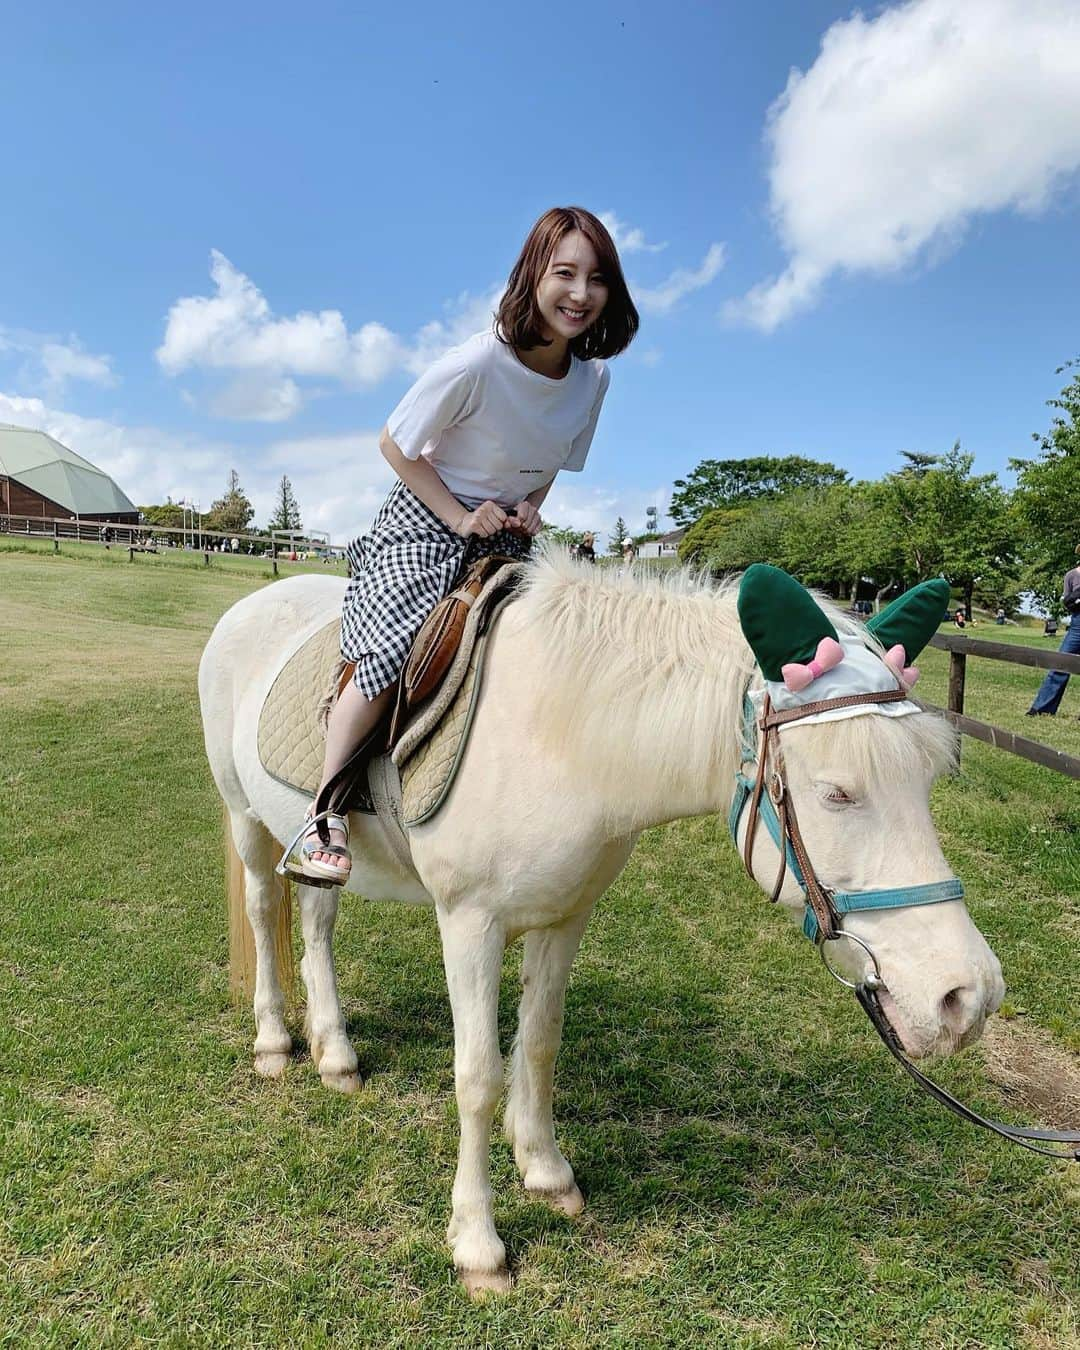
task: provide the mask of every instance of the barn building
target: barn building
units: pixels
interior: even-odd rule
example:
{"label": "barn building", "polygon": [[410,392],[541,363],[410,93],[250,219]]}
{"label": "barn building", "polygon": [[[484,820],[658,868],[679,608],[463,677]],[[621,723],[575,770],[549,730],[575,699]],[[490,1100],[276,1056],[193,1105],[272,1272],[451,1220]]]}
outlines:
{"label": "barn building", "polygon": [[139,521],[138,509],[107,474],[44,432],[0,423],[0,515],[83,520],[135,524]]}
{"label": "barn building", "polygon": [[687,532],[686,527],[682,527],[655,539],[641,543],[637,548],[637,555],[638,559],[651,558],[678,558],[678,545]]}

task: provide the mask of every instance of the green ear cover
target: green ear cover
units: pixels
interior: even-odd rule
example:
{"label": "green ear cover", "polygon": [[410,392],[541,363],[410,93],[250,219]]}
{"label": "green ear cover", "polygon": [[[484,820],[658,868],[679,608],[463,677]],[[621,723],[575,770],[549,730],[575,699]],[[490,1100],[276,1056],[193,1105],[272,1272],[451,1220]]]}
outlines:
{"label": "green ear cover", "polygon": [[742,630],[766,679],[776,683],[782,680],[781,666],[789,662],[807,662],[814,657],[819,641],[826,636],[837,640],[836,630],[825,614],[802,585],[781,569],[765,564],[753,564],[743,575],[738,594],[738,612]]}
{"label": "green ear cover", "polygon": [[903,645],[908,663],[915,659],[937,630],[950,600],[950,584],[943,578],[935,578],[916,585],[893,601],[882,611],[868,620],[865,626],[887,649],[896,644]]}

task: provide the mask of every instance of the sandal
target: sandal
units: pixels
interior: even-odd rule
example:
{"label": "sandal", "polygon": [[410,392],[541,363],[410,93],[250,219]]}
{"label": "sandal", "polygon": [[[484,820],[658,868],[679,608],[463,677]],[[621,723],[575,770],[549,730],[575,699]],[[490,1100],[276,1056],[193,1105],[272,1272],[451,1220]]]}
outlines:
{"label": "sandal", "polygon": [[[350,876],[352,857],[347,845],[349,830],[347,817],[333,812],[325,811],[320,813],[309,812],[300,830],[290,844],[275,870],[278,874],[301,884],[325,887],[343,886]],[[338,830],[345,835],[346,844],[330,845],[321,841],[319,827],[324,820],[326,830]],[[312,855],[317,852],[341,855],[347,860],[347,865],[339,868],[315,859]]]}

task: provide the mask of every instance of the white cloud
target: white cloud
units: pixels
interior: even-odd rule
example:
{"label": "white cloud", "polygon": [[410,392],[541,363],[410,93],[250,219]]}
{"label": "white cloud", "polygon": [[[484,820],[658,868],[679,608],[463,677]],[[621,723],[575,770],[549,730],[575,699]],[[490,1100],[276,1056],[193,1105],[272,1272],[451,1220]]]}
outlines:
{"label": "white cloud", "polygon": [[377,384],[402,360],[399,340],[379,323],[369,323],[350,333],[340,311],[302,312],[291,318],[275,318],[260,290],[219,251],[212,250],[210,273],[217,289],[214,296],[191,296],[178,299],[169,310],[164,339],[156,354],[160,366],[171,376],[193,367],[208,369],[262,371],[278,379],[283,374],[330,377],[352,385]]}
{"label": "white cloud", "polygon": [[643,230],[639,227],[633,227],[619,220],[613,212],[601,213],[599,218],[610,234],[620,255],[638,252],[656,253],[668,248],[668,242],[654,243],[647,242]]}
{"label": "white cloud", "polygon": [[404,359],[404,365],[411,373],[419,375],[438,357],[451,347],[459,344],[478,332],[490,330],[504,290],[501,284],[481,296],[474,296],[465,291],[445,307],[445,319],[432,321],[421,328]]}
{"label": "white cloud", "polygon": [[239,378],[215,394],[209,404],[210,414],[224,419],[275,422],[287,420],[297,413],[305,401],[303,393],[295,381],[287,377],[275,383],[256,376]]}
{"label": "white cloud", "polygon": [[574,482],[574,475],[564,475],[557,479],[543,506],[543,518],[559,526],[585,531],[592,530],[602,539],[611,538],[615,521],[621,516],[632,535],[645,532],[645,511],[648,506],[657,506],[661,530],[671,527],[667,517],[671,493],[670,484],[651,489],[618,489],[602,486],[587,486]]}
{"label": "white cloud", "polygon": [[710,284],[724,265],[726,250],[722,243],[713,243],[709,248],[701,264],[695,269],[675,269],[660,286],[652,287],[631,286],[636,304],[645,312],[651,314],[665,314],[671,311],[679,301],[689,294]]}
{"label": "white cloud", "polygon": [[16,353],[25,360],[22,378],[44,387],[52,397],[59,396],[69,380],[78,380],[111,388],[117,382],[109,356],[88,353],[76,336],[71,335],[66,343],[53,337],[26,331],[0,328],[0,352]]}
{"label": "white cloud", "polygon": [[376,385],[397,369],[417,375],[449,347],[490,326],[502,287],[479,297],[464,293],[446,306],[444,317],[424,325],[411,343],[375,321],[350,331],[341,311],[302,312],[292,317],[275,316],[261,291],[220,252],[213,250],[210,269],[215,295],[181,297],[169,309],[164,337],[155,355],[162,369],[173,377],[194,369],[216,372],[242,372],[242,377],[211,397],[207,408],[215,415],[234,419],[280,421],[297,413],[308,393],[296,382],[298,378],[323,378],[350,388]]}
{"label": "white cloud", "polygon": [[869,20],[858,12],[826,30],[817,59],[806,73],[794,70],[767,118],[771,214],[789,260],[784,272],[724,307],[727,317],[768,331],[816,301],[826,280],[837,272],[888,273],[956,244],[974,215],[1008,209],[1034,214],[1043,211],[1080,163],[1080,7],[1072,0],[915,0],[891,7]]}

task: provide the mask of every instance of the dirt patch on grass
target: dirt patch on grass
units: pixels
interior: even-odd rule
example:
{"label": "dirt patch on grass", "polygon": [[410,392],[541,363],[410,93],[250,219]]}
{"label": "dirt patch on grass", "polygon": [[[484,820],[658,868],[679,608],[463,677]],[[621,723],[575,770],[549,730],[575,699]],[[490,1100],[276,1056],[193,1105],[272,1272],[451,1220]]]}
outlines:
{"label": "dirt patch on grass", "polygon": [[987,1077],[1002,1089],[1011,1102],[1021,1107],[1048,1127],[1066,1129],[1075,1126],[1080,1119],[1080,1060],[1052,1040],[1048,1034],[1037,1027],[995,1018],[989,1022],[981,1047]]}

